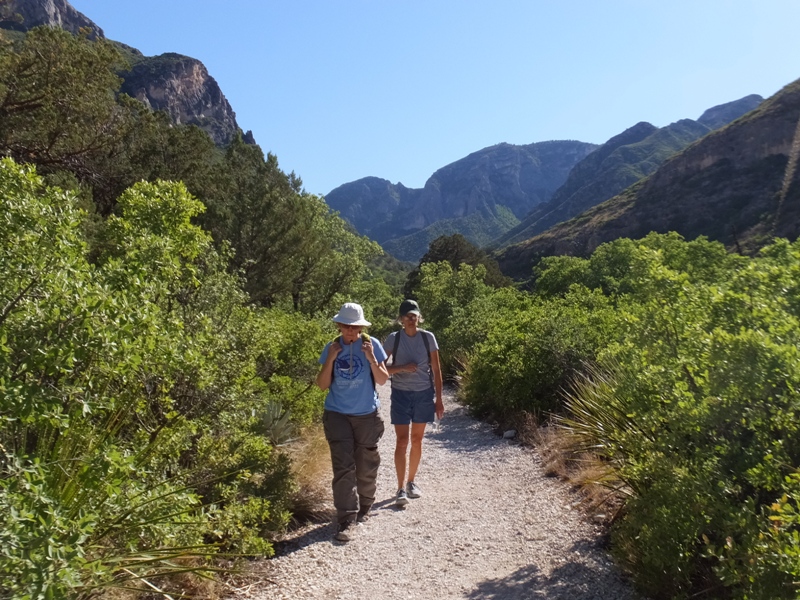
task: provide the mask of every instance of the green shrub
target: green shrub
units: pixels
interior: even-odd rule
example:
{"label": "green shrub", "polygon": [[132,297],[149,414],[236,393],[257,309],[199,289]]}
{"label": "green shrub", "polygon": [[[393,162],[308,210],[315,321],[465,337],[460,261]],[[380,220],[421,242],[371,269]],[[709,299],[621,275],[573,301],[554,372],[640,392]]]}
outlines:
{"label": "green shrub", "polygon": [[565,298],[536,303],[526,310],[515,313],[513,317],[492,322],[485,339],[474,349],[459,396],[479,414],[493,413],[501,415],[524,411],[543,417],[548,413],[561,411],[560,391],[584,365],[595,361],[599,350],[612,339],[613,314],[606,299],[599,293],[575,287]]}

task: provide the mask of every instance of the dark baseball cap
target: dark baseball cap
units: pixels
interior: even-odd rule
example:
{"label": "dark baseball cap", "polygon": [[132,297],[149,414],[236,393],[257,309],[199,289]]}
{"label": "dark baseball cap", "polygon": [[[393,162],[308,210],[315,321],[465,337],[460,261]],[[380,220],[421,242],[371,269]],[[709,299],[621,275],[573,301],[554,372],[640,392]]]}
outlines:
{"label": "dark baseball cap", "polygon": [[413,300],[407,299],[402,302],[400,306],[399,313],[401,317],[407,314],[412,313],[421,316],[420,308],[417,302]]}

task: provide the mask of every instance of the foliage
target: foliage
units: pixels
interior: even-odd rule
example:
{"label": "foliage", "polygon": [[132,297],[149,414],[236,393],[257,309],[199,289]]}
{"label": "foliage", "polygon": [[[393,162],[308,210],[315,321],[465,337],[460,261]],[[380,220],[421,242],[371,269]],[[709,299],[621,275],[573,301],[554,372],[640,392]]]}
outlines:
{"label": "foliage", "polygon": [[456,358],[461,350],[465,350],[458,341],[458,332],[450,329],[451,324],[463,320],[462,316],[468,314],[472,302],[490,293],[491,288],[484,283],[485,270],[483,266],[474,267],[464,264],[455,269],[447,262],[421,264],[421,283],[416,294],[425,322],[425,327],[435,333],[440,350],[440,358],[444,374],[453,374],[456,367]]}
{"label": "foliage", "polygon": [[420,261],[419,265],[409,273],[404,289],[405,297],[415,298],[420,281],[422,264],[446,261],[456,270],[462,263],[475,267],[481,264],[484,268],[484,283],[494,287],[503,287],[511,284],[511,280],[503,275],[500,271],[497,262],[488,257],[486,253],[472,244],[462,234],[455,234],[448,236],[441,236],[432,241],[427,252]]}
{"label": "foliage", "polygon": [[[605,268],[587,271],[607,288],[619,307],[621,338],[602,353],[601,360],[613,374],[611,378],[594,377],[573,391],[569,404],[572,413],[570,426],[609,461],[632,494],[613,532],[614,552],[632,571],[643,592],[657,598],[681,598],[703,591],[717,597],[760,598],[795,598],[792,582],[797,569],[792,515],[800,453],[798,430],[798,344],[797,275],[800,268],[800,247],[780,240],[755,259],[727,258],[703,241],[693,247],[676,239],[652,237],[646,243],[614,242],[618,249],[627,248],[622,261],[596,261]],[[576,272],[573,261],[557,262],[565,274]],[[613,278],[611,264],[621,267]],[[611,257],[608,247],[599,256]]]}
{"label": "foliage", "polygon": [[300,191],[295,183],[280,170],[275,155],[269,155],[265,160],[258,146],[246,145],[238,138],[229,147],[214,179],[215,190],[207,194],[210,215],[203,222],[212,232],[217,240],[229,241],[234,250],[232,266],[240,271],[245,279],[245,288],[254,302],[264,306],[288,304],[310,316],[333,308],[335,295],[362,277],[366,272],[366,262],[382,253],[376,243],[354,233],[340,217],[331,213],[322,199]]}
{"label": "foliage", "polygon": [[93,42],[54,28],[41,27],[30,31],[23,41],[16,46],[5,47],[0,54],[0,152],[21,161],[34,161],[50,170],[60,168],[84,170],[90,157],[107,152],[113,143],[113,130],[122,116],[112,93],[121,85],[113,67],[121,58],[111,43],[104,41]]}
{"label": "foliage", "polygon": [[309,386],[316,371],[316,354],[324,339],[319,326],[300,317],[251,307],[236,278],[225,271],[226,261],[214,252],[209,235],[190,222],[204,208],[181,184],[141,182],[119,199],[120,214],[108,220],[95,262],[88,262],[88,248],[81,238],[83,217],[71,195],[45,186],[35,172],[6,159],[0,165],[0,305],[0,427],[1,587],[44,597],[88,596],[97,586],[128,586],[131,578],[150,578],[176,571],[172,557],[209,556],[221,548],[227,551],[269,554],[271,533],[288,523],[288,499],[293,490],[287,458],[276,446],[279,429],[263,417],[279,401],[283,407],[281,422],[302,425],[320,413],[321,395]]}
{"label": "foliage", "polygon": [[528,303],[526,307],[519,307],[481,323],[488,327],[484,338],[475,347],[460,394],[461,398],[479,414],[506,416],[524,411],[540,417],[562,410],[559,392],[584,365],[595,361],[599,352],[613,337],[615,319],[608,301],[600,294],[576,286],[565,298]]}

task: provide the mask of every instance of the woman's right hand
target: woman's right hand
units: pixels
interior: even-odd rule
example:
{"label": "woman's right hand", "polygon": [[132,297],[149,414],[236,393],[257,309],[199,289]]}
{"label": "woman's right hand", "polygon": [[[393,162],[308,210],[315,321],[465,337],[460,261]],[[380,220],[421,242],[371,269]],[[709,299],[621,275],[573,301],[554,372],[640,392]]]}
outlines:
{"label": "woman's right hand", "polygon": [[329,348],[328,353],[329,356],[334,358],[338,356],[338,354],[342,351],[342,347],[341,343],[337,340],[332,342]]}
{"label": "woman's right hand", "polygon": [[406,372],[413,373],[417,371],[417,364],[415,363],[409,363],[404,366],[404,371]]}

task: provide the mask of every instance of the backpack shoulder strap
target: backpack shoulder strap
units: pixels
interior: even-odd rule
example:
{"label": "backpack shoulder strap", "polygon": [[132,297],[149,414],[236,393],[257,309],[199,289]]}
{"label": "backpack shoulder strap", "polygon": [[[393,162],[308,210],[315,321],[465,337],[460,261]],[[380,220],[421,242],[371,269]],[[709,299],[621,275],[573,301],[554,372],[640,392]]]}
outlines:
{"label": "backpack shoulder strap", "polygon": [[[332,380],[335,375],[336,370],[335,363],[337,361],[333,361],[332,366],[332,372],[331,374]],[[341,335],[338,335],[333,341],[333,342],[337,342],[341,344],[342,339]]]}
{"label": "backpack shoulder strap", "polygon": [[429,337],[428,339],[429,332],[425,330],[419,329],[422,333],[422,337],[425,348],[428,355],[429,361],[430,363],[430,346]]}

